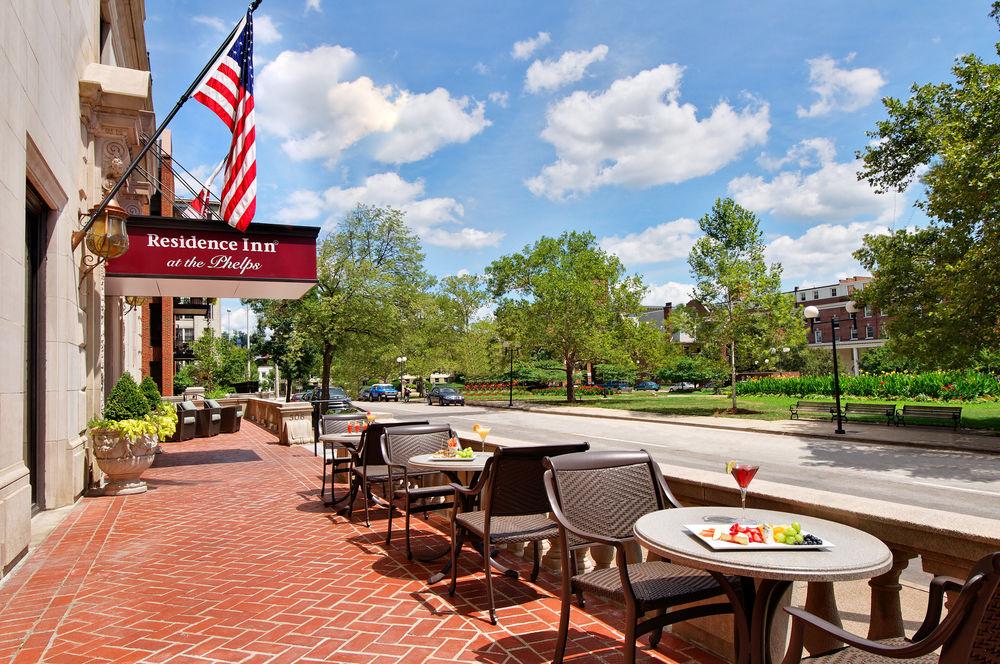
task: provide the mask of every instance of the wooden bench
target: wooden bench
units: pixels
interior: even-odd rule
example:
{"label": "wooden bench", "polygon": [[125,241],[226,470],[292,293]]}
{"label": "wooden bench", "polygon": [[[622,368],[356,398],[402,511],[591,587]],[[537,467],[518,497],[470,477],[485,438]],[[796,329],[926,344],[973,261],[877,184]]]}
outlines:
{"label": "wooden bench", "polygon": [[952,422],[954,431],[958,429],[961,419],[962,407],[946,406],[926,406],[904,405],[901,413],[897,415],[897,425],[901,423],[905,426],[907,417],[920,419],[943,420]]}
{"label": "wooden bench", "polygon": [[829,415],[832,421],[837,415],[836,403],[832,402],[800,401],[790,407],[791,419],[798,419],[800,413],[819,413]]}
{"label": "wooden bench", "polygon": [[895,404],[850,403],[847,403],[845,409],[845,417],[852,415],[877,416],[886,418],[887,424],[891,424],[895,422],[897,417]]}

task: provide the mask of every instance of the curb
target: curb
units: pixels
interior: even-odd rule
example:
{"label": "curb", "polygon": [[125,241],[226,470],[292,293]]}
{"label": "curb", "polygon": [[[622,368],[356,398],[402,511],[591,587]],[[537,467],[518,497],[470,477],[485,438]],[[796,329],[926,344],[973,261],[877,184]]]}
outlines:
{"label": "curb", "polygon": [[[535,407],[515,404],[512,408],[499,402],[484,402],[474,401],[469,404],[488,408],[543,413],[547,414],[650,423],[666,424],[723,430],[733,432],[745,432],[813,438],[827,440],[831,439],[875,445],[884,445],[946,451],[960,451],[1000,455],[1000,443],[991,447],[955,445],[921,442],[907,442],[873,439],[849,434],[841,436],[833,434],[827,435],[809,432],[780,431],[749,427],[733,427],[708,423],[697,423],[666,418],[655,418],[640,416],[623,416],[612,413],[606,415],[582,412],[567,412],[559,408]],[[989,438],[996,440],[994,436]]]}

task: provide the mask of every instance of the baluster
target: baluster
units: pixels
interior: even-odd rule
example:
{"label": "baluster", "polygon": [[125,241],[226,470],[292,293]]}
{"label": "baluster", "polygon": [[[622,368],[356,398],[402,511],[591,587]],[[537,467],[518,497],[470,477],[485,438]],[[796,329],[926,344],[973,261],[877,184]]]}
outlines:
{"label": "baluster", "polygon": [[904,630],[900,598],[901,587],[899,579],[902,572],[916,555],[906,551],[892,550],[893,560],[891,570],[881,575],[873,578],[868,582],[871,589],[871,618],[868,635],[869,639],[875,640],[903,636]]}

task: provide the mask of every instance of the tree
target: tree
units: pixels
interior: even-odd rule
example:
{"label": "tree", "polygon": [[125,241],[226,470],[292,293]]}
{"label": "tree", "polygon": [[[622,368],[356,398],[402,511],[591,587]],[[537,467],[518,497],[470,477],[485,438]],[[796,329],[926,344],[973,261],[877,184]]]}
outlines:
{"label": "tree", "polygon": [[727,373],[726,366],[703,355],[681,355],[655,373],[655,376],[661,384],[690,383],[699,386],[709,382],[723,380]]}
{"label": "tree", "polygon": [[[959,57],[953,66],[954,82],[912,86],[908,101],[889,97],[883,101],[888,115],[869,135],[874,140],[859,156],[865,161],[858,179],[866,179],[878,192],[903,191],[919,179],[926,196],[914,203],[931,218],[928,228],[898,231],[886,236],[868,236],[855,256],[876,278],[858,294],[857,301],[876,307],[891,318],[889,343],[894,353],[910,357],[926,367],[965,367],[973,363],[981,350],[1000,346],[1000,230],[1000,169],[997,142],[1000,119],[1000,63],[986,63],[972,54]],[[991,17],[1000,20],[1000,3],[994,3]]]}
{"label": "tree", "polygon": [[317,260],[318,279],[314,297],[305,299],[301,319],[307,332],[320,343],[321,383],[325,399],[328,394],[335,352],[352,350],[354,356],[364,355],[363,363],[382,373],[395,369],[388,360],[400,332],[413,320],[416,298],[432,283],[423,266],[424,257],[418,239],[404,222],[404,213],[396,209],[358,205],[340,224],[335,231],[319,244]]}
{"label": "tree", "polygon": [[496,313],[498,333],[526,351],[540,351],[562,360],[567,384],[567,402],[575,401],[574,373],[577,362],[600,358],[611,347],[626,318],[637,315],[645,288],[638,276],[627,277],[619,259],[600,248],[594,235],[588,232],[567,232],[556,238],[544,237],[515,254],[502,257],[488,266],[486,272],[490,294],[498,301]]}
{"label": "tree", "polygon": [[294,379],[308,377],[317,363],[319,356],[319,347],[318,340],[308,333],[304,319],[305,301],[317,297],[314,289],[299,300],[249,300],[243,302],[250,306],[257,315],[257,332],[255,336],[255,351],[258,355],[270,357],[278,367],[286,382],[286,399],[291,397]]}
{"label": "tree", "polygon": [[698,221],[704,235],[697,240],[689,255],[688,261],[692,275],[696,281],[694,296],[706,309],[706,313],[693,315],[691,319],[698,342],[717,358],[726,358],[729,362],[733,412],[737,409],[735,385],[739,358],[759,356],[771,347],[796,344],[804,337],[804,328],[796,313],[793,297],[781,292],[781,264],[767,265],[764,258],[764,242],[756,216],[730,199],[716,199],[711,212]]}
{"label": "tree", "polygon": [[194,359],[186,368],[185,375],[190,377],[196,385],[204,386],[208,392],[222,388],[230,388],[236,383],[246,379],[247,371],[248,353],[246,349],[237,347],[228,337],[216,336],[210,327],[193,343],[192,348]]}

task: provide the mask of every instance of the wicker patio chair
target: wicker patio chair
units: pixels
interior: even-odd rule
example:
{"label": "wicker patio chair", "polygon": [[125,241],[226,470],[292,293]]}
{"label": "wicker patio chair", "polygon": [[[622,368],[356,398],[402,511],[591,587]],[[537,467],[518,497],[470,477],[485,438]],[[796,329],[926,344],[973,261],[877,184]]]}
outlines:
{"label": "wicker patio chair", "polygon": [[[799,608],[785,608],[792,617],[791,641],[782,664],[796,664],[801,661],[811,664],[887,664],[891,663],[1000,664],[1000,551],[986,556],[977,563],[964,583],[958,579],[944,576],[935,576],[930,585],[926,618],[911,639],[899,638],[876,641],[861,638]],[[808,629],[824,632],[848,644],[848,648],[802,660],[803,632]],[[941,621],[943,599],[946,592],[960,593]]]}
{"label": "wicker patio chair", "polygon": [[[366,419],[364,414],[357,413],[342,415],[324,415],[320,417],[318,428],[319,432],[318,441],[322,443],[323,453],[323,472],[321,488],[321,500],[324,499],[325,493],[327,473],[327,466],[331,466],[330,477],[331,497],[330,504],[336,502],[334,495],[334,481],[337,474],[346,473],[350,479],[356,453],[342,443],[324,437],[337,434],[346,433],[348,424],[361,423]],[[348,455],[339,457],[335,454],[337,450],[346,450]]]}
{"label": "wicker patio chair", "polygon": [[[377,485],[383,487],[383,497],[388,495],[387,485],[389,480],[388,467],[382,452],[381,440],[387,428],[429,423],[424,421],[392,422],[388,423],[374,422],[363,432],[358,452],[351,470],[352,484],[352,497],[358,490],[362,493],[366,527],[370,527],[369,510],[370,498],[374,498],[370,487]],[[353,520],[353,498],[348,505],[348,519]],[[386,500],[386,507],[391,508],[391,504]]]}
{"label": "wicker patio chair", "polygon": [[243,414],[243,406],[238,404],[224,406],[214,399],[206,399],[206,406],[213,408],[218,408],[221,414],[220,423],[220,433],[233,433],[239,431]]}
{"label": "wicker patio chair", "polygon": [[[408,560],[413,560],[410,537],[410,517],[412,513],[421,513],[452,508],[453,502],[428,502],[436,498],[450,497],[454,494],[450,484],[423,486],[411,486],[411,480],[421,481],[431,474],[437,474],[424,470],[414,472],[406,463],[411,457],[423,454],[431,454],[446,447],[449,438],[455,435],[449,425],[438,425],[424,424],[387,429],[382,438],[382,454],[387,463],[388,486],[394,489],[388,497],[391,504],[395,506],[397,497],[402,499],[405,518],[405,541]],[[387,525],[386,544],[391,544],[393,509],[390,509]],[[394,488],[400,482],[399,488]]]}
{"label": "wicker patio chair", "polygon": [[[553,514],[559,525],[562,574],[561,611],[554,662],[558,664],[563,661],[567,641],[572,596],[586,592],[624,605],[626,612],[624,654],[626,663],[635,662],[637,640],[642,634],[651,633],[650,644],[654,647],[659,643],[664,626],[698,617],[732,613],[732,606],[727,600],[678,609],[674,607],[723,595],[723,591],[710,573],[651,558],[647,562],[627,563],[625,544],[635,540],[633,529],[638,518],[650,512],[677,506],[677,502],[668,488],[657,465],[646,451],[596,452],[568,455],[547,459],[544,481]],[[617,566],[583,573],[577,571],[575,551],[596,543],[615,548]],[[649,610],[656,612],[653,617],[642,619]]]}
{"label": "wicker patio chair", "polygon": [[194,403],[190,401],[183,401],[176,405],[178,420],[174,435],[169,438],[170,442],[177,442],[189,440],[194,438],[196,434],[197,409]]}
{"label": "wicker patio chair", "polygon": [[215,407],[211,407],[206,401],[201,409],[196,412],[196,431],[198,437],[214,437],[220,433],[221,421],[221,408]]}
{"label": "wicker patio chair", "polygon": [[[557,536],[558,528],[548,516],[550,508],[543,483],[544,458],[588,451],[589,443],[585,443],[523,447],[498,447],[489,459],[475,487],[467,488],[457,484],[452,485],[456,497],[452,520],[451,580],[449,594],[454,594],[457,582],[458,557],[467,532],[481,542],[490,621],[497,625],[492,579],[490,552],[494,544],[531,543],[533,554],[532,582],[536,580],[540,569],[540,545],[542,541]],[[468,504],[475,497],[481,497],[481,510],[461,511],[462,503]]]}

